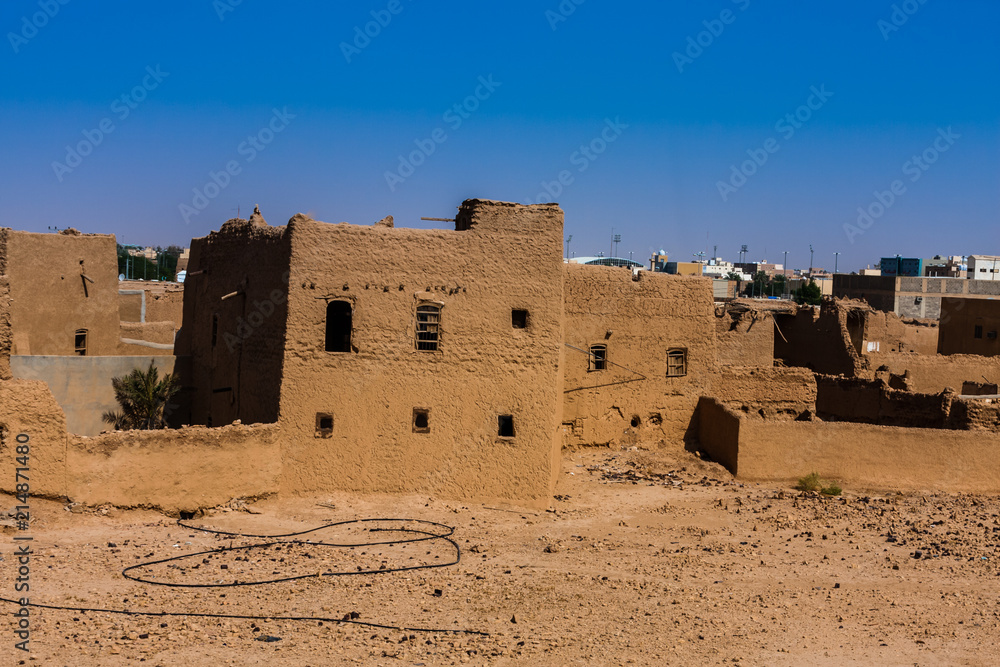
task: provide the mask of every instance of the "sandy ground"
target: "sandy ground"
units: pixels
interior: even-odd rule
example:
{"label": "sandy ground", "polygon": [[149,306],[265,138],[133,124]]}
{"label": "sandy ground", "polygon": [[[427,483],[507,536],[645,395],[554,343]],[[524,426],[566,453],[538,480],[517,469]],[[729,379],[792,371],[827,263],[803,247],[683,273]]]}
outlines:
{"label": "sandy ground", "polygon": [[[180,527],[170,518],[150,511],[88,510],[33,498],[30,530],[5,529],[0,576],[4,598],[15,597],[14,535],[31,534],[30,601],[75,607],[245,615],[344,618],[403,627],[475,630],[489,636],[375,628],[331,622],[137,616],[31,609],[29,654],[15,649],[13,617],[7,616],[0,649],[3,664],[52,665],[448,665],[452,664],[597,665],[994,665],[1000,663],[1000,506],[997,498],[927,494],[866,494],[847,488],[842,498],[813,497],[775,485],[740,484],[721,469],[688,455],[592,450],[566,454],[552,510],[527,512],[509,506],[455,503],[431,498],[340,495],[264,502],[194,518],[191,524],[253,534],[288,533],[355,518],[406,517],[453,525],[462,561],[449,567],[357,576],[311,577],[290,582],[226,588],[173,588],[126,580],[121,569],[152,560],[268,541],[212,535]],[[154,581],[210,584],[451,562],[455,549],[443,539],[348,549],[288,544],[196,556],[131,571]],[[341,526],[302,536],[315,542],[381,541],[402,535]],[[405,524],[389,521],[364,527],[400,528]]]}

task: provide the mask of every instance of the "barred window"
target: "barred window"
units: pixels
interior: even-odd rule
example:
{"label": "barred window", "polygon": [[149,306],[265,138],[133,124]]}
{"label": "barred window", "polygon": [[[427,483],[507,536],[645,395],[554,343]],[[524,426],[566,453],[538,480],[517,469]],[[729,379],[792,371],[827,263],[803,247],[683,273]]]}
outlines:
{"label": "barred window", "polygon": [[687,373],[687,350],[683,348],[673,348],[667,351],[667,377],[674,377],[685,376]]}
{"label": "barred window", "polygon": [[590,346],[590,361],[589,370],[593,371],[600,370],[605,370],[607,366],[607,346],[603,344]]}
{"label": "barred window", "polygon": [[87,354],[88,331],[85,329],[78,329],[74,335],[74,351],[76,355],[86,356]]}
{"label": "barred window", "polygon": [[416,316],[416,349],[422,351],[437,351],[440,340],[440,322],[441,306],[432,304],[425,304],[417,307]]}

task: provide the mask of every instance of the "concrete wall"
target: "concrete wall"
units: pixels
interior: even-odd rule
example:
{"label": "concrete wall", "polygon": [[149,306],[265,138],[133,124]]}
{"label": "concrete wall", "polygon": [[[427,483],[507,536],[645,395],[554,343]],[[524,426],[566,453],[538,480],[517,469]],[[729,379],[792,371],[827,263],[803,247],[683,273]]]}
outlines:
{"label": "concrete wall", "polygon": [[10,230],[7,241],[7,273],[10,285],[10,315],[13,347],[11,353],[17,355],[74,355],[74,334],[79,329],[87,329],[87,355],[96,356],[115,354],[117,350],[119,313],[116,247],[114,235],[39,234]]}
{"label": "concrete wall", "polygon": [[971,299],[995,299],[1000,297],[1000,282],[991,282],[953,278],[915,278],[899,278],[897,283],[896,304],[895,312],[903,317],[936,318],[941,316],[941,299],[950,296],[956,296]]}
{"label": "concrete wall", "polygon": [[864,300],[874,309],[885,312],[894,312],[896,305],[895,295],[897,283],[895,277],[881,276],[866,276],[842,274],[835,274],[833,280],[832,295],[837,298],[846,298]]}
{"label": "concrete wall", "polygon": [[[286,345],[281,390],[280,422],[286,443],[283,454],[282,491],[309,493],[337,489],[363,491],[435,493],[452,497],[506,498],[547,506],[558,465],[561,384],[563,281],[562,244],[563,212],[555,205],[532,206],[472,200],[460,206],[455,230],[398,229],[384,221],[373,226],[322,223],[298,215],[288,223],[291,252]],[[353,323],[349,352],[326,352],[324,347],[327,306],[333,300],[351,304]],[[440,342],[438,351],[420,351],[415,346],[416,307],[428,303],[441,305]],[[515,438],[499,437],[498,416],[513,415]],[[414,409],[429,410],[428,432],[415,432]],[[317,437],[318,414],[330,415],[334,424],[328,437]],[[512,309],[529,311],[527,329],[513,328]]]}
{"label": "concrete wall", "polygon": [[993,300],[958,298],[943,298],[938,353],[946,355],[961,354],[968,354],[994,357],[1000,355],[1000,300]]}
{"label": "concrete wall", "polygon": [[[660,273],[640,272],[636,281],[627,269],[566,265],[565,339],[570,348],[565,349],[563,422],[566,426],[566,444],[611,444],[619,446],[642,442],[683,443],[694,429],[692,422],[698,398],[709,390],[716,365],[715,335],[716,321],[711,281],[698,277],[674,276]],[[687,350],[687,375],[668,378],[668,350],[676,348]],[[606,345],[608,363],[604,370],[593,370],[587,353],[593,345]]]}
{"label": "concrete wall", "polygon": [[111,379],[128,373],[137,368],[146,369],[152,360],[162,375],[173,371],[175,357],[169,356],[107,356],[103,357],[59,356],[15,356],[10,359],[14,377],[26,380],[41,380],[47,384],[65,415],[66,428],[71,433],[82,435],[95,435],[111,427],[102,421],[101,416],[106,410],[118,410],[119,406],[114,396]]}

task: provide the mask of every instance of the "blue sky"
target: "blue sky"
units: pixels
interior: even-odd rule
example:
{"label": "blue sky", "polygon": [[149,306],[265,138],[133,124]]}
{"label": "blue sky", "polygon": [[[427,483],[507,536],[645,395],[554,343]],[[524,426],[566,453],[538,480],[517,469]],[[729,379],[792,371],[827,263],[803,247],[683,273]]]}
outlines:
{"label": "blue sky", "polygon": [[419,217],[450,217],[463,199],[475,197],[524,202],[557,201],[563,206],[573,254],[609,253],[612,228],[623,237],[618,254],[643,260],[660,247],[680,261],[713,249],[732,261],[745,243],[751,257],[808,267],[810,243],[816,250],[815,265],[850,270],[873,264],[883,255],[1000,254],[1000,39],[1000,3],[984,0],[794,2],[753,0],[650,3],[591,0],[480,2],[397,0],[338,2],[235,0],[88,3],[81,0],[8,0],[0,9],[0,226],[39,231],[55,226],[114,233],[127,244],[186,244],[257,204],[272,225],[303,211],[325,221],[369,224],[391,213],[400,226],[429,227]]}

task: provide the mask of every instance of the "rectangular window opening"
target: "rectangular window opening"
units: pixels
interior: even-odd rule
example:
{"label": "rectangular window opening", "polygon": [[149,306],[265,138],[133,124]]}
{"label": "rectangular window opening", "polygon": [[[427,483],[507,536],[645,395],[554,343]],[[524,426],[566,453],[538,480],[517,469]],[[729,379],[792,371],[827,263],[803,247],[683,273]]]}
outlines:
{"label": "rectangular window opening", "polygon": [[416,349],[422,351],[437,351],[440,339],[440,321],[441,307],[437,305],[425,304],[417,307],[416,318]]}
{"label": "rectangular window opening", "polygon": [[994,331],[989,331],[987,334],[987,338],[991,340],[996,340],[998,337],[998,333],[995,329]]}
{"label": "rectangular window opening", "polygon": [[515,437],[514,422],[512,415],[500,415],[498,418],[498,435],[501,437],[506,437],[511,438]]}
{"label": "rectangular window opening", "polygon": [[429,409],[419,408],[413,408],[413,433],[430,433],[429,420]]}
{"label": "rectangular window opening", "polygon": [[593,345],[590,348],[590,365],[589,370],[594,371],[601,370],[605,370],[607,366],[607,346],[603,344]]}
{"label": "rectangular window opening", "polygon": [[516,329],[525,329],[528,325],[528,311],[520,309],[512,309],[512,326]]}
{"label": "rectangular window opening", "polygon": [[982,325],[974,325],[974,338],[979,339],[983,339],[983,329]]}
{"label": "rectangular window opening", "polygon": [[212,318],[211,333],[211,346],[215,347],[217,343],[219,322],[219,314],[213,314]]}
{"label": "rectangular window opening", "polygon": [[352,307],[350,303],[345,301],[332,301],[327,304],[326,317],[325,351],[330,352],[351,352],[352,320]]}
{"label": "rectangular window opening", "polygon": [[667,351],[667,377],[678,377],[687,375],[687,350],[683,348],[674,348]]}
{"label": "rectangular window opening", "polygon": [[317,413],[316,418],[316,426],[315,437],[320,438],[328,438],[332,437],[333,429],[333,415],[326,413]]}
{"label": "rectangular window opening", "polygon": [[74,337],[74,350],[75,354],[83,356],[87,355],[87,345],[88,331],[85,329],[80,329],[75,332]]}

